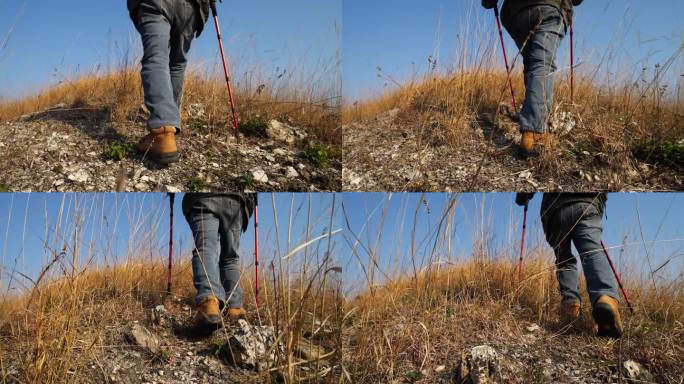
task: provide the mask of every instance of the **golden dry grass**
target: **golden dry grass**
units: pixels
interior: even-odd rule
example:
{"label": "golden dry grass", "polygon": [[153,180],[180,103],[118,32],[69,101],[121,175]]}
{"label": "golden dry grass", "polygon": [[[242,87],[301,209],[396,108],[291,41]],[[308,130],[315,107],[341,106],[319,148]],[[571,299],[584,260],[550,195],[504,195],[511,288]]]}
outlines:
{"label": "golden dry grass", "polygon": [[[468,261],[451,267],[396,279],[374,290],[365,292],[346,305],[353,314],[350,326],[355,330],[347,351],[354,376],[358,382],[405,381],[407,372],[420,372],[444,364],[456,364],[460,352],[466,348],[481,344],[520,342],[522,325],[533,322],[557,335],[548,341],[549,347],[564,344],[571,351],[593,346],[597,350],[605,348],[603,341],[590,338],[594,331],[589,308],[585,304],[582,320],[576,327],[579,339],[560,325],[557,311],[559,300],[553,265],[548,264],[549,256],[539,254],[526,261],[524,280],[519,285],[515,265],[506,261]],[[645,363],[659,376],[659,382],[683,374],[676,354],[684,349],[684,281],[680,279],[673,284],[652,289],[648,285],[633,281],[626,283],[637,312],[630,316],[623,302],[622,309],[627,331],[622,340],[607,349],[609,359],[619,356],[627,356]],[[538,382],[528,378],[520,377],[521,382]],[[536,351],[539,356],[547,356],[545,351]],[[597,361],[589,359],[587,363],[597,365]],[[433,377],[420,382],[432,382]]]}
{"label": "golden dry grass", "polygon": [[[305,128],[321,140],[330,144],[340,143],[338,97],[334,87],[326,87],[311,80],[307,83],[298,78],[286,79],[277,84],[271,84],[258,78],[250,79],[236,88],[236,98],[238,114],[242,123],[258,115],[265,119],[284,119]],[[108,109],[112,121],[121,122],[132,121],[143,104],[143,95],[139,72],[124,65],[121,70],[105,75],[86,74],[63,82],[27,98],[0,104],[0,122],[15,119],[28,114],[36,113],[61,104],[65,108],[82,108],[95,107]],[[187,106],[194,104],[201,104],[205,112],[206,123],[217,129],[223,129],[230,120],[225,81],[220,77],[211,74],[190,70],[186,78],[182,116],[184,123],[187,119]],[[325,74],[329,69],[320,70]]]}
{"label": "golden dry grass", "polygon": [[[334,289],[322,294],[319,286],[307,291],[308,282],[303,280],[292,281],[290,293],[285,293],[286,282],[278,279],[274,293],[272,282],[266,279],[260,321],[280,327],[292,345],[303,331],[299,316],[309,310],[338,332],[329,345],[341,346],[343,353],[335,356],[349,372],[354,382],[385,382],[401,378],[407,372],[444,363],[475,340],[498,340],[530,321],[552,330],[558,330],[556,310],[558,303],[557,284],[546,254],[526,260],[524,283],[517,283],[515,264],[503,261],[470,261],[440,270],[426,271],[416,276],[405,275],[388,282],[381,287],[365,291],[353,300],[344,302]],[[10,359],[15,364],[19,358],[23,382],[58,383],[73,381],[70,372],[78,372],[112,342],[106,330],[145,318],[146,309],[164,301],[164,280],[148,278],[164,275],[165,265],[140,262],[101,270],[91,270],[44,285],[26,296],[0,302],[0,336],[3,340],[0,352],[0,366],[6,369]],[[671,374],[676,369],[676,358],[668,354],[665,345],[683,348],[684,332],[684,280],[655,290],[636,282],[627,283],[638,313],[631,317],[623,306],[628,331],[620,347],[624,354],[644,362],[659,375]],[[174,294],[190,304],[193,292],[190,264],[184,263],[176,268],[174,274]],[[579,331],[589,336],[593,331],[587,308]],[[252,302],[250,277],[243,280],[247,302]],[[400,325],[403,331],[388,334],[388,330]],[[289,299],[297,303],[287,308]],[[564,342],[563,335],[556,342]]]}

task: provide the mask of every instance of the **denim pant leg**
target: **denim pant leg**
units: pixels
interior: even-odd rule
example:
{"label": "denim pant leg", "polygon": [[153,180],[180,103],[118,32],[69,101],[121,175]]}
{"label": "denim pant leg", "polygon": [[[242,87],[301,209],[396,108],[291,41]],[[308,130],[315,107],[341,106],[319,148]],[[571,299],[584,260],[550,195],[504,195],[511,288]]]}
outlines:
{"label": "denim pant leg", "polygon": [[579,287],[579,275],[577,258],[573,255],[571,245],[571,238],[567,232],[569,229],[565,217],[556,213],[553,217],[546,219],[542,219],[544,230],[549,245],[553,248],[556,259],[556,274],[559,285],[561,295],[564,300],[575,300],[581,302],[581,297]]}
{"label": "denim pant leg", "polygon": [[216,296],[223,304],[225,301],[225,293],[221,283],[219,265],[219,232],[220,220],[214,213],[209,210],[199,209],[193,209],[186,213],[186,219],[189,224],[194,237],[195,247],[193,251],[192,265],[193,273],[193,282],[197,292],[195,298],[197,305],[208,296]]}
{"label": "denim pant leg", "polygon": [[221,248],[219,266],[222,284],[225,291],[227,304],[229,308],[241,308],[243,305],[243,293],[240,283],[241,272],[239,262],[239,257],[240,237],[242,229],[242,214],[240,203],[233,199],[229,198],[223,198],[227,200],[224,204],[224,209],[219,213],[220,223],[219,232]]}
{"label": "denim pant leg", "polygon": [[166,0],[143,0],[139,6],[136,27],[140,33],[144,52],[142,62],[141,76],[144,92],[145,104],[150,112],[150,116],[147,124],[149,130],[165,126],[174,126],[179,127],[179,111],[173,97],[173,88],[170,73],[170,62],[171,18],[164,6]]}
{"label": "denim pant leg", "polygon": [[601,214],[593,205],[587,204],[577,204],[578,209],[582,209],[583,213],[582,217],[573,231],[572,238],[575,246],[579,253],[587,283],[588,293],[593,304],[600,296],[607,295],[619,301],[620,297],[617,288],[617,283],[605,253],[601,244],[602,235]]}
{"label": "denim pant leg", "polygon": [[182,96],[182,85],[187,61],[186,57],[191,45],[192,40],[197,29],[197,18],[196,11],[192,3],[186,0],[179,1],[171,0],[143,0],[139,6],[136,26],[141,35],[144,53],[142,61],[141,76],[144,90],[145,102],[150,114],[147,125],[150,130],[164,126],[173,126],[180,129],[180,104]]}
{"label": "denim pant leg", "polygon": [[170,74],[173,91],[174,101],[180,111],[182,101],[185,72],[187,65],[187,55],[190,50],[192,42],[197,31],[198,16],[194,5],[189,1],[174,1],[175,10],[174,14],[175,18],[171,30],[170,53]]}
{"label": "denim pant leg", "polygon": [[520,114],[520,130],[545,133],[548,117],[553,106],[554,84],[554,74],[556,70],[556,56],[561,40],[565,34],[565,26],[561,12],[553,6],[536,6],[529,8],[518,15],[515,24],[509,29],[518,47],[522,49],[526,95],[522,110]]}

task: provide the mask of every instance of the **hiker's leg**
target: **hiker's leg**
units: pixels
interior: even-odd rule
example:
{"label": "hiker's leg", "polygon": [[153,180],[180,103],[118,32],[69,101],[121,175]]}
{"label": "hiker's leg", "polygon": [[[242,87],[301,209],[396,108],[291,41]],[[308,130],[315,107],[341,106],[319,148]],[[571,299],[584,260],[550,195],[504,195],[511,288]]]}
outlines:
{"label": "hiker's leg", "polygon": [[520,116],[520,123],[521,131],[531,131],[539,133],[545,133],[547,121],[553,104],[553,94],[554,74],[556,70],[556,55],[561,40],[565,33],[565,27],[561,12],[553,6],[537,6],[525,11],[521,16],[530,27],[528,34],[523,38],[521,33],[516,41],[522,49],[525,78],[526,96]]}
{"label": "hiker's leg", "polygon": [[602,219],[601,214],[595,206],[590,204],[577,204],[576,206],[581,215],[577,225],[573,231],[573,241],[579,253],[587,283],[588,292],[593,304],[600,296],[606,295],[610,296],[617,300],[620,299],[616,281],[606,255],[601,245],[602,231]]}
{"label": "hiker's leg", "polygon": [[150,112],[150,116],[147,124],[149,130],[166,126],[179,126],[178,109],[174,97],[169,67],[170,41],[171,26],[169,14],[164,6],[165,0],[143,0],[138,9],[136,27],[140,33],[144,52],[142,62],[141,77],[144,90],[144,96],[145,104]]}
{"label": "hiker's leg", "polygon": [[221,219],[220,237],[221,250],[219,266],[220,265],[222,283],[225,290],[227,304],[229,308],[242,308],[243,302],[243,291],[240,285],[240,272],[239,255],[240,237],[242,230],[242,214],[240,202],[231,197],[221,197],[222,210],[220,215]]}
{"label": "hiker's leg", "polygon": [[205,298],[209,296],[216,296],[223,304],[225,301],[225,293],[220,281],[219,258],[219,218],[208,209],[204,208],[201,204],[190,207],[184,212],[187,220],[192,231],[195,245],[193,252],[192,264],[193,274],[193,282],[197,291],[195,299],[198,304]]}
{"label": "hiker's leg", "polygon": [[559,285],[561,295],[564,300],[575,300],[581,303],[581,298],[579,290],[579,279],[577,258],[572,254],[570,235],[567,232],[567,218],[566,213],[561,210],[546,218],[541,218],[548,243],[553,249],[556,259],[556,274]]}
{"label": "hiker's leg", "polygon": [[175,103],[180,111],[182,101],[184,81],[187,64],[187,56],[196,33],[199,17],[197,7],[194,2],[186,1],[174,2],[174,19],[171,30],[170,55],[169,68]]}

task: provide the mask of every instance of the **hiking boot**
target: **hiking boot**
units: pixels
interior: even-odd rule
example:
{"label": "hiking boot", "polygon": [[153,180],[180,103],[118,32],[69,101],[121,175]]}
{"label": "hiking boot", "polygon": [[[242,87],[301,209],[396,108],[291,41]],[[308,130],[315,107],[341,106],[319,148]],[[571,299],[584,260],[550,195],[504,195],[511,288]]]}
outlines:
{"label": "hiking boot", "polygon": [[175,137],[176,133],[176,128],[172,126],[166,126],[150,130],[149,134],[142,138],[137,145],[138,152],[150,159],[160,164],[165,165],[177,162],[179,159]]}
{"label": "hiking boot", "polygon": [[536,144],[542,141],[544,137],[544,134],[534,132],[530,131],[525,131],[522,133],[522,137],[520,146],[522,151],[524,155],[529,156],[535,154],[534,149]]}
{"label": "hiking boot", "polygon": [[580,302],[574,299],[565,299],[561,302],[560,309],[560,316],[562,323],[568,324],[573,323],[579,319],[581,310],[581,306]]}
{"label": "hiking boot", "polygon": [[245,319],[246,317],[246,313],[245,309],[241,308],[229,308],[227,311],[227,315],[230,320],[232,321],[236,321],[240,319]]}
{"label": "hiking boot", "polygon": [[593,309],[593,317],[598,326],[597,336],[601,337],[620,338],[622,334],[622,325],[618,305],[618,301],[610,296],[604,295],[599,298],[594,304]]}
{"label": "hiking boot", "polygon": [[212,332],[222,327],[222,320],[219,301],[215,296],[210,296],[201,301],[196,309],[197,313],[195,317],[195,329],[198,333],[207,334]]}

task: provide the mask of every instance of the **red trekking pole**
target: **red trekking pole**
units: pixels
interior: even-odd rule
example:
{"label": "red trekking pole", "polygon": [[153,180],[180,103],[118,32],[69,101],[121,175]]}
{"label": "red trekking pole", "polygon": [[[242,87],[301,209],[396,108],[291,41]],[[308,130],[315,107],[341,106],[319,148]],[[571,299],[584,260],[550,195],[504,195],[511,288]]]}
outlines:
{"label": "red trekking pole", "polygon": [[603,241],[601,241],[601,245],[616,279],[620,289],[626,302],[629,309],[632,314],[635,312],[630,302],[629,297],[622,283],[618,273],[609,255],[606,247]]}
{"label": "red trekking pole", "polygon": [[224,49],[223,42],[218,19],[218,15],[216,7],[213,2],[211,8],[212,10],[213,18],[218,40],[219,47],[222,60],[224,73],[227,86],[227,91],[231,109],[234,132],[238,145],[239,143],[239,123],[232,89],[230,72]]}
{"label": "red trekking pole", "polygon": [[518,282],[522,281],[523,269],[524,246],[525,242],[526,229],[526,225],[528,209],[528,204],[525,204],[524,209],[524,216],[522,230],[521,248],[518,269]]}
{"label": "red trekking pole", "polygon": [[512,102],[515,113],[518,113],[516,100],[513,86],[512,81],[511,73],[511,69],[509,65],[507,54],[505,46],[503,32],[500,20],[498,5],[493,8],[494,10],[499,35],[503,53],[504,60],[507,72],[507,78],[509,85],[512,97]]}
{"label": "red trekking pole", "polygon": [[259,240],[258,207],[258,194],[255,193],[254,196],[255,201],[254,216],[255,217],[254,226],[255,236],[254,234],[255,242],[255,301],[257,310],[258,310],[260,301],[259,300],[260,281],[259,276]]}
{"label": "red trekking pole", "polygon": [[170,211],[170,223],[169,246],[168,264],[167,277],[167,294],[171,294],[172,280],[172,271],[173,249],[173,239],[174,207],[175,193],[169,193]]}

